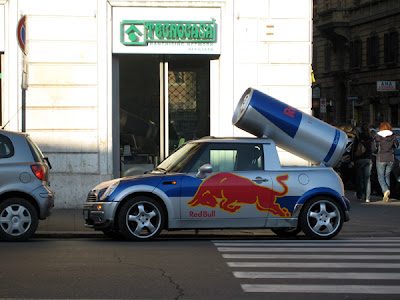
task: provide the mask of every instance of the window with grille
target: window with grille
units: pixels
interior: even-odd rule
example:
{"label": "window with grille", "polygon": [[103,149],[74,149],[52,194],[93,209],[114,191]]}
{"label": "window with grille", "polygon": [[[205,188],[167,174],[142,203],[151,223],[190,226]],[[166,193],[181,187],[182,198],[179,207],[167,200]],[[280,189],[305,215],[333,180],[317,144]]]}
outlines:
{"label": "window with grille", "polygon": [[370,67],[374,67],[378,66],[379,62],[378,60],[379,54],[379,39],[377,33],[376,34],[375,32],[371,34],[369,38],[367,38],[367,65]]}
{"label": "window with grille", "polygon": [[361,67],[362,57],[362,42],[360,38],[359,37],[355,37],[350,43],[350,67],[353,68],[359,68]]}
{"label": "window with grille", "polygon": [[209,83],[209,61],[195,64],[184,63],[171,63],[168,72],[168,96],[169,130],[169,149],[172,151],[185,141],[196,139],[210,134],[210,123],[209,114],[210,110]]}
{"label": "window with grille", "polygon": [[196,76],[196,72],[186,71],[169,71],[168,76],[168,87],[170,130],[170,138],[177,140],[183,138],[186,140],[195,138],[195,134],[197,122],[197,113]]}
{"label": "window with grille", "polygon": [[325,72],[329,72],[331,69],[331,51],[332,47],[331,43],[327,43],[326,45],[325,43],[324,51],[325,61],[324,59],[325,67]]}
{"label": "window with grille", "polygon": [[388,34],[387,32],[384,36],[384,60],[385,64],[394,64],[398,62],[398,33],[396,29],[395,28],[391,28]]}

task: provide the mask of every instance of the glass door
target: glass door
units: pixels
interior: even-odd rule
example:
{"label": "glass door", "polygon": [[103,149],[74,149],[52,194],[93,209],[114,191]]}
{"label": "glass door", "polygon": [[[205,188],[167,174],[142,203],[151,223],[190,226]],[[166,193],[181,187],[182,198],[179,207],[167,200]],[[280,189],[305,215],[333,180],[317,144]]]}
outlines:
{"label": "glass door", "polygon": [[197,139],[210,134],[210,63],[208,58],[204,58],[197,56],[177,56],[173,57],[168,57],[168,118],[169,123],[168,130],[168,153],[172,153],[176,149],[183,143],[188,140]]}
{"label": "glass door", "polygon": [[146,171],[151,170],[158,164],[160,155],[160,93],[159,70],[159,56],[147,55],[119,55],[119,136],[120,144],[121,176],[125,176],[142,174]]}
{"label": "glass door", "polygon": [[120,176],[125,176],[142,174],[146,171],[150,170],[181,145],[185,141],[210,135],[210,59],[205,56],[177,55],[170,56],[162,55],[131,55],[118,55],[119,122],[120,158]]}

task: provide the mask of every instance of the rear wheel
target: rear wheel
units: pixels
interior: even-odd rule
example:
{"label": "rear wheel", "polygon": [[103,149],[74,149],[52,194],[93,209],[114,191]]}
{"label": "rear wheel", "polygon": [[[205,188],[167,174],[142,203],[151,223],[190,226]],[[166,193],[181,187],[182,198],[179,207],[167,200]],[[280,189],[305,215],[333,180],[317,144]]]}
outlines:
{"label": "rear wheel", "polygon": [[0,238],[7,241],[25,241],[31,237],[32,237],[36,230],[38,225],[38,215],[36,210],[31,203],[24,199],[20,198],[11,198],[6,200],[5,200],[0,203]]}
{"label": "rear wheel", "polygon": [[277,235],[277,236],[282,237],[294,237],[299,233],[301,232],[301,228],[297,227],[292,227],[290,228],[271,228],[271,231]]}
{"label": "rear wheel", "polygon": [[342,228],[344,216],[343,210],[336,201],[328,197],[319,196],[312,199],[305,203],[301,212],[300,219],[300,225],[304,233],[308,236],[315,239],[329,239],[337,235]]}
{"label": "rear wheel", "polygon": [[159,203],[150,197],[140,196],[128,200],[122,207],[118,215],[118,224],[119,230],[124,237],[129,240],[146,240],[153,239],[159,235],[164,225],[164,213]]}

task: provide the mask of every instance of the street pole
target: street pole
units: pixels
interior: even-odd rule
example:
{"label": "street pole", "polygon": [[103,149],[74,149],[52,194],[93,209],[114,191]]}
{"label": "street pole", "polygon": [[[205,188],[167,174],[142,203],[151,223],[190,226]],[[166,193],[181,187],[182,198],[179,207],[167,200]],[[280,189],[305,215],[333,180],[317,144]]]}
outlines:
{"label": "street pole", "polygon": [[22,132],[26,132],[26,100],[25,98],[26,94],[25,89],[22,89],[22,120]]}
{"label": "street pole", "polygon": [[23,59],[22,78],[21,82],[22,100],[21,106],[22,122],[22,132],[26,132],[26,99],[27,81],[27,65],[26,56],[27,55],[23,54]]}
{"label": "street pole", "polygon": [[21,115],[22,113],[21,119],[22,123],[21,126],[22,132],[26,132],[26,91],[28,86],[27,81],[27,47],[26,43],[27,39],[26,20],[26,15],[23,15],[18,22],[17,27],[17,38],[18,44],[22,52],[22,72],[21,89],[22,93],[21,100]]}

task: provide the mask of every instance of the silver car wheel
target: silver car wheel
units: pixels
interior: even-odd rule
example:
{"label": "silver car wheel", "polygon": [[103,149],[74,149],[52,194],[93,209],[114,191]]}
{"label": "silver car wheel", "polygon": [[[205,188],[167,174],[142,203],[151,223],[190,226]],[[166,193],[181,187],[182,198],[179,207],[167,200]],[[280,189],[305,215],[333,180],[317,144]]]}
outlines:
{"label": "silver car wheel", "polygon": [[303,209],[301,219],[301,226],[305,234],[313,238],[326,239],[332,238],[334,236],[339,232],[343,224],[343,214],[341,210],[336,201],[326,198],[322,197],[311,200],[307,202]]}
{"label": "silver car wheel", "polygon": [[16,242],[25,241],[31,237],[32,237],[36,230],[38,225],[38,214],[36,210],[32,204],[26,200],[22,198],[15,197],[0,201],[0,239]]}
{"label": "silver car wheel", "polygon": [[17,204],[7,206],[1,213],[0,216],[0,225],[2,230],[7,234],[13,236],[18,236],[23,234],[29,230],[32,220],[31,214],[27,208],[21,205]]}
{"label": "silver car wheel", "polygon": [[162,229],[163,223],[163,216],[161,208],[155,200],[145,197],[138,197],[130,200],[122,207],[119,218],[119,228],[122,234],[128,239],[139,240],[150,239],[156,237]]}

